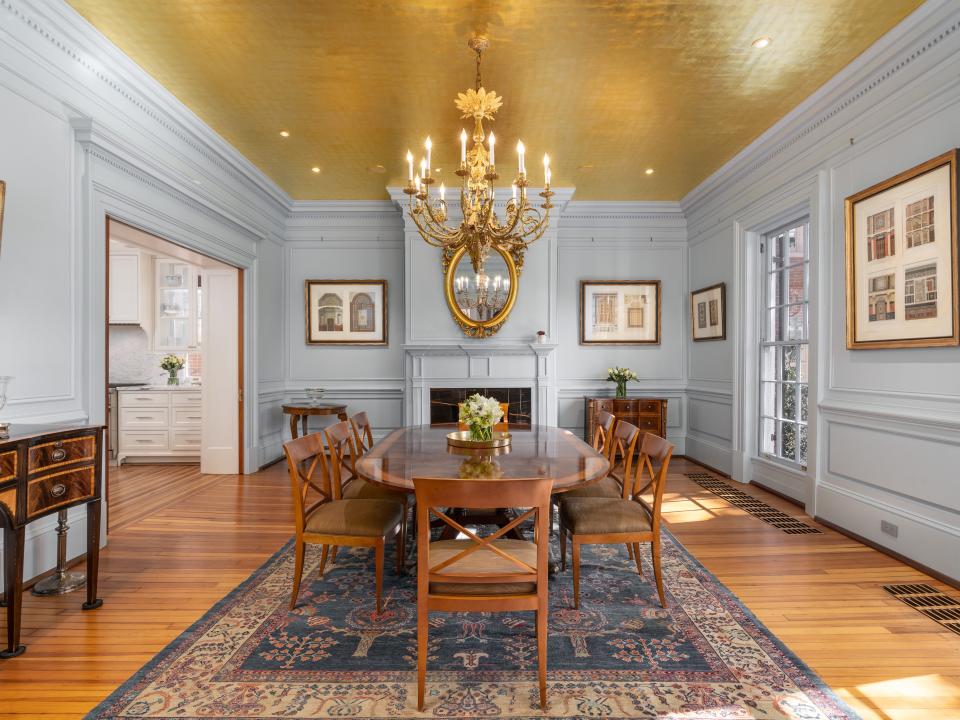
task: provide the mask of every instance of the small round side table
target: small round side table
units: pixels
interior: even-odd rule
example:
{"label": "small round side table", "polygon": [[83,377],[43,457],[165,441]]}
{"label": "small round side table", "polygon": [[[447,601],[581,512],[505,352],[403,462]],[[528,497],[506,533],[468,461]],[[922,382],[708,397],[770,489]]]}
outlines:
{"label": "small round side table", "polygon": [[347,406],[342,404],[307,404],[286,404],[282,406],[283,413],[290,415],[290,425],[292,438],[296,440],[298,436],[298,419],[299,417],[302,430],[301,434],[306,435],[308,430],[308,417],[313,416],[323,416],[336,415],[340,421],[348,420],[347,411]]}

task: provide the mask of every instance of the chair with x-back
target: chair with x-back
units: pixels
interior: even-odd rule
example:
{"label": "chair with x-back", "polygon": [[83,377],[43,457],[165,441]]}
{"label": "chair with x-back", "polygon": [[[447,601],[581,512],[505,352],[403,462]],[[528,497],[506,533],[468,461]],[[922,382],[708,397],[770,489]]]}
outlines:
{"label": "chair with x-back", "polygon": [[[632,473],[636,448],[641,432],[638,427],[625,421],[619,421],[607,436],[605,443],[598,449],[610,462],[611,472],[601,480],[585,487],[572,490],[561,495],[561,503],[577,498],[594,497],[618,498],[622,496],[623,478]],[[602,429],[598,425],[598,432]]]}
{"label": "chair with x-back", "polygon": [[[430,611],[451,612],[497,612],[534,611],[538,657],[538,675],[541,708],[546,706],[549,510],[553,480],[549,478],[494,480],[425,479],[415,478],[418,568],[417,624],[418,630],[418,709],[424,709],[426,671],[428,650],[428,615]],[[528,508],[507,524],[489,535],[481,536],[447,515],[447,508],[487,508],[493,494],[505,507]],[[437,518],[465,539],[430,541],[431,518]],[[504,538],[506,534],[532,518],[534,526],[534,541]]]}
{"label": "chair with x-back", "polygon": [[284,444],[293,493],[295,521],[295,567],[290,609],[295,609],[302,576],[306,543],[323,545],[319,573],[323,575],[329,548],[338,546],[371,547],[375,551],[377,613],[382,610],[382,582],[384,549],[386,538],[400,533],[401,521],[401,508],[398,502],[375,499],[342,499],[338,472],[331,473],[320,432],[292,440]]}

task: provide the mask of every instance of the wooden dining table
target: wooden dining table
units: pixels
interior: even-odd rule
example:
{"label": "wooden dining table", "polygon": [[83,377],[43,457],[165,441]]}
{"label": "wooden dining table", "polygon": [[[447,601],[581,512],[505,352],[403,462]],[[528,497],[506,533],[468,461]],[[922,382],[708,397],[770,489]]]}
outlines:
{"label": "wooden dining table", "polygon": [[387,435],[356,463],[356,473],[369,482],[408,492],[414,491],[413,479],[418,477],[459,479],[490,478],[538,478],[549,477],[554,480],[553,493],[561,493],[599,481],[609,472],[609,461],[573,433],[556,427],[534,426],[529,429],[510,429],[511,443],[506,449],[478,450],[448,447],[446,435],[457,428],[424,426],[401,427]]}

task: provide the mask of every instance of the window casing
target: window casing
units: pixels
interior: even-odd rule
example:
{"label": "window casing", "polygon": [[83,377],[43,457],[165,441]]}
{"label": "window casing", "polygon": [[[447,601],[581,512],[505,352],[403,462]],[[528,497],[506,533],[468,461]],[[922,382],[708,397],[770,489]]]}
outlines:
{"label": "window casing", "polygon": [[758,449],[761,456],[789,465],[805,468],[807,463],[809,374],[809,223],[802,219],[763,236],[761,250],[763,271],[762,316],[759,349],[759,436]]}

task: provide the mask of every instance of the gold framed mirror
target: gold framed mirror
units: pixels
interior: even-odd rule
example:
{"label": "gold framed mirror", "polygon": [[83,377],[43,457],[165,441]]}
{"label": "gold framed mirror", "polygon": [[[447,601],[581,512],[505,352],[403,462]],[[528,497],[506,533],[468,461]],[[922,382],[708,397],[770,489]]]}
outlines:
{"label": "gold framed mirror", "polygon": [[444,285],[447,304],[454,319],[467,336],[478,338],[489,337],[497,332],[509,316],[515,303],[518,289],[519,273],[516,263],[510,253],[497,247],[491,247],[481,272],[477,272],[473,266],[466,246],[461,246],[452,256],[446,268]]}

